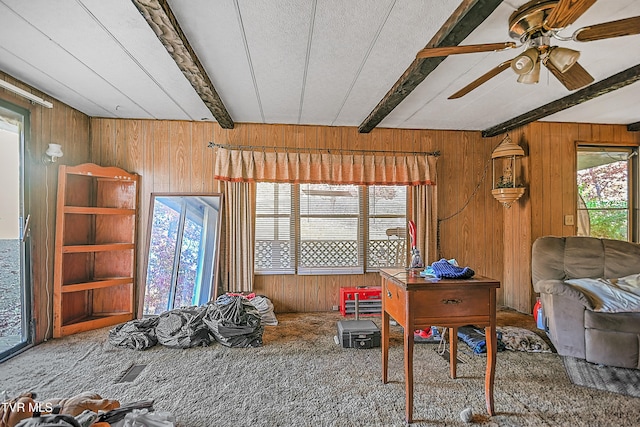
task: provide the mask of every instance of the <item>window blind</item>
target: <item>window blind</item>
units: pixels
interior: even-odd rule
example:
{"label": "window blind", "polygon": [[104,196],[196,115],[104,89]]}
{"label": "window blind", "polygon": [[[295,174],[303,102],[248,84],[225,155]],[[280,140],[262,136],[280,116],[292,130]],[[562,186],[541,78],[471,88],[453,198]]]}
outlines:
{"label": "window blind", "polygon": [[255,272],[266,274],[283,274],[295,272],[295,264],[294,215],[292,195],[292,184],[284,183],[265,183],[257,183],[256,194],[255,256]]}

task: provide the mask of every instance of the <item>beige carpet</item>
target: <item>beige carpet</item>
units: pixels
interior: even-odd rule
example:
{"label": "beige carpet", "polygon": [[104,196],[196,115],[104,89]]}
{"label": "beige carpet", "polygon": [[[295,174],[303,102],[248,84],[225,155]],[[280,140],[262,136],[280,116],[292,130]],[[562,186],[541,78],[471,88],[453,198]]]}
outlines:
{"label": "beige carpet", "polygon": [[[404,426],[404,394],[401,329],[393,327],[389,377],[391,382],[385,385],[381,383],[380,349],[341,349],[334,342],[336,322],[342,318],[336,313],[279,314],[280,325],[266,328],[263,348],[231,349],[218,344],[210,347],[178,350],[158,346],[143,352],[112,347],[107,341],[108,328],[46,342],[0,365],[0,388],[12,395],[29,390],[38,392],[41,398],[64,397],[83,391],[95,391],[103,396],[126,402],[154,398],[156,409],[173,412],[181,426]],[[458,366],[458,380],[448,378],[448,363],[434,351],[436,344],[417,344],[415,351],[415,426],[447,426],[464,425],[458,416],[464,408],[471,407],[474,413],[473,423],[477,425],[515,426],[638,426],[640,399],[573,385],[566,375],[561,358],[557,354],[498,352],[495,388],[496,416],[486,416],[483,392],[485,357],[473,355],[460,343],[459,358],[464,362]],[[132,383],[115,383],[131,365],[148,364]]]}

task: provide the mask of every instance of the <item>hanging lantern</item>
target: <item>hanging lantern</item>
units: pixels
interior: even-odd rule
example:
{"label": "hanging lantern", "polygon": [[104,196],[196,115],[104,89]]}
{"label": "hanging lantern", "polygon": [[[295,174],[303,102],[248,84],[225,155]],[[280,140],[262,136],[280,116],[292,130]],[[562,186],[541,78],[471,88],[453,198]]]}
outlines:
{"label": "hanging lantern", "polygon": [[[524,186],[517,183],[517,176],[516,159],[525,155],[524,150],[517,144],[513,143],[507,134],[500,144],[496,147],[492,153],[493,178],[492,195],[508,209],[513,202],[517,200],[524,194],[525,190]],[[502,167],[502,172],[497,179],[496,167]]]}

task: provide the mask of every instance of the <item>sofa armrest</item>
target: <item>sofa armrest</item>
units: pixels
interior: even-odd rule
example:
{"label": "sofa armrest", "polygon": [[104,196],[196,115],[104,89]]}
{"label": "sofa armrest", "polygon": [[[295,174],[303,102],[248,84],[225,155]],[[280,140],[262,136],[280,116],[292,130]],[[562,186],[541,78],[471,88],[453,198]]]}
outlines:
{"label": "sofa armrest", "polygon": [[560,280],[541,280],[534,284],[534,288],[535,292],[556,295],[560,295],[574,300],[578,302],[588,309],[593,310],[593,306],[590,300],[580,291]]}

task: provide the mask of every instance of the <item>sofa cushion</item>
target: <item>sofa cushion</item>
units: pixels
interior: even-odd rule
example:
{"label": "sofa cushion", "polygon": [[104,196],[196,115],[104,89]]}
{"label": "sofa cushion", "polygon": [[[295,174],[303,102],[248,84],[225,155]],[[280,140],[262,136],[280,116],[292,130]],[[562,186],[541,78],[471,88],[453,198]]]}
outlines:
{"label": "sofa cushion", "polygon": [[564,280],[572,278],[616,278],[640,272],[639,260],[640,256],[640,244],[623,241],[580,236],[560,237],[547,236],[538,238],[534,243],[532,250],[532,278],[534,284],[541,280]]}
{"label": "sofa cushion", "polygon": [[602,240],[593,238],[585,238],[581,239],[569,238],[565,238],[564,263],[566,278],[600,278],[604,276],[605,254]]}
{"label": "sofa cushion", "polygon": [[540,237],[534,243],[532,249],[533,254],[532,259],[532,277],[534,285],[542,280],[564,280],[566,277],[564,269],[564,258],[562,255],[564,251],[564,238],[550,237]]}
{"label": "sofa cushion", "polygon": [[589,310],[585,310],[585,328],[605,330],[612,330],[637,334],[640,335],[640,313],[606,313],[594,312]]}
{"label": "sofa cushion", "polygon": [[623,241],[603,239],[605,258],[604,279],[616,278],[625,276],[640,272],[638,261],[640,258],[640,244],[631,243]]}
{"label": "sofa cushion", "polygon": [[627,333],[611,330],[586,329],[585,333],[586,353],[585,360],[594,363],[619,367],[640,369],[640,352],[639,337],[637,334]]}

